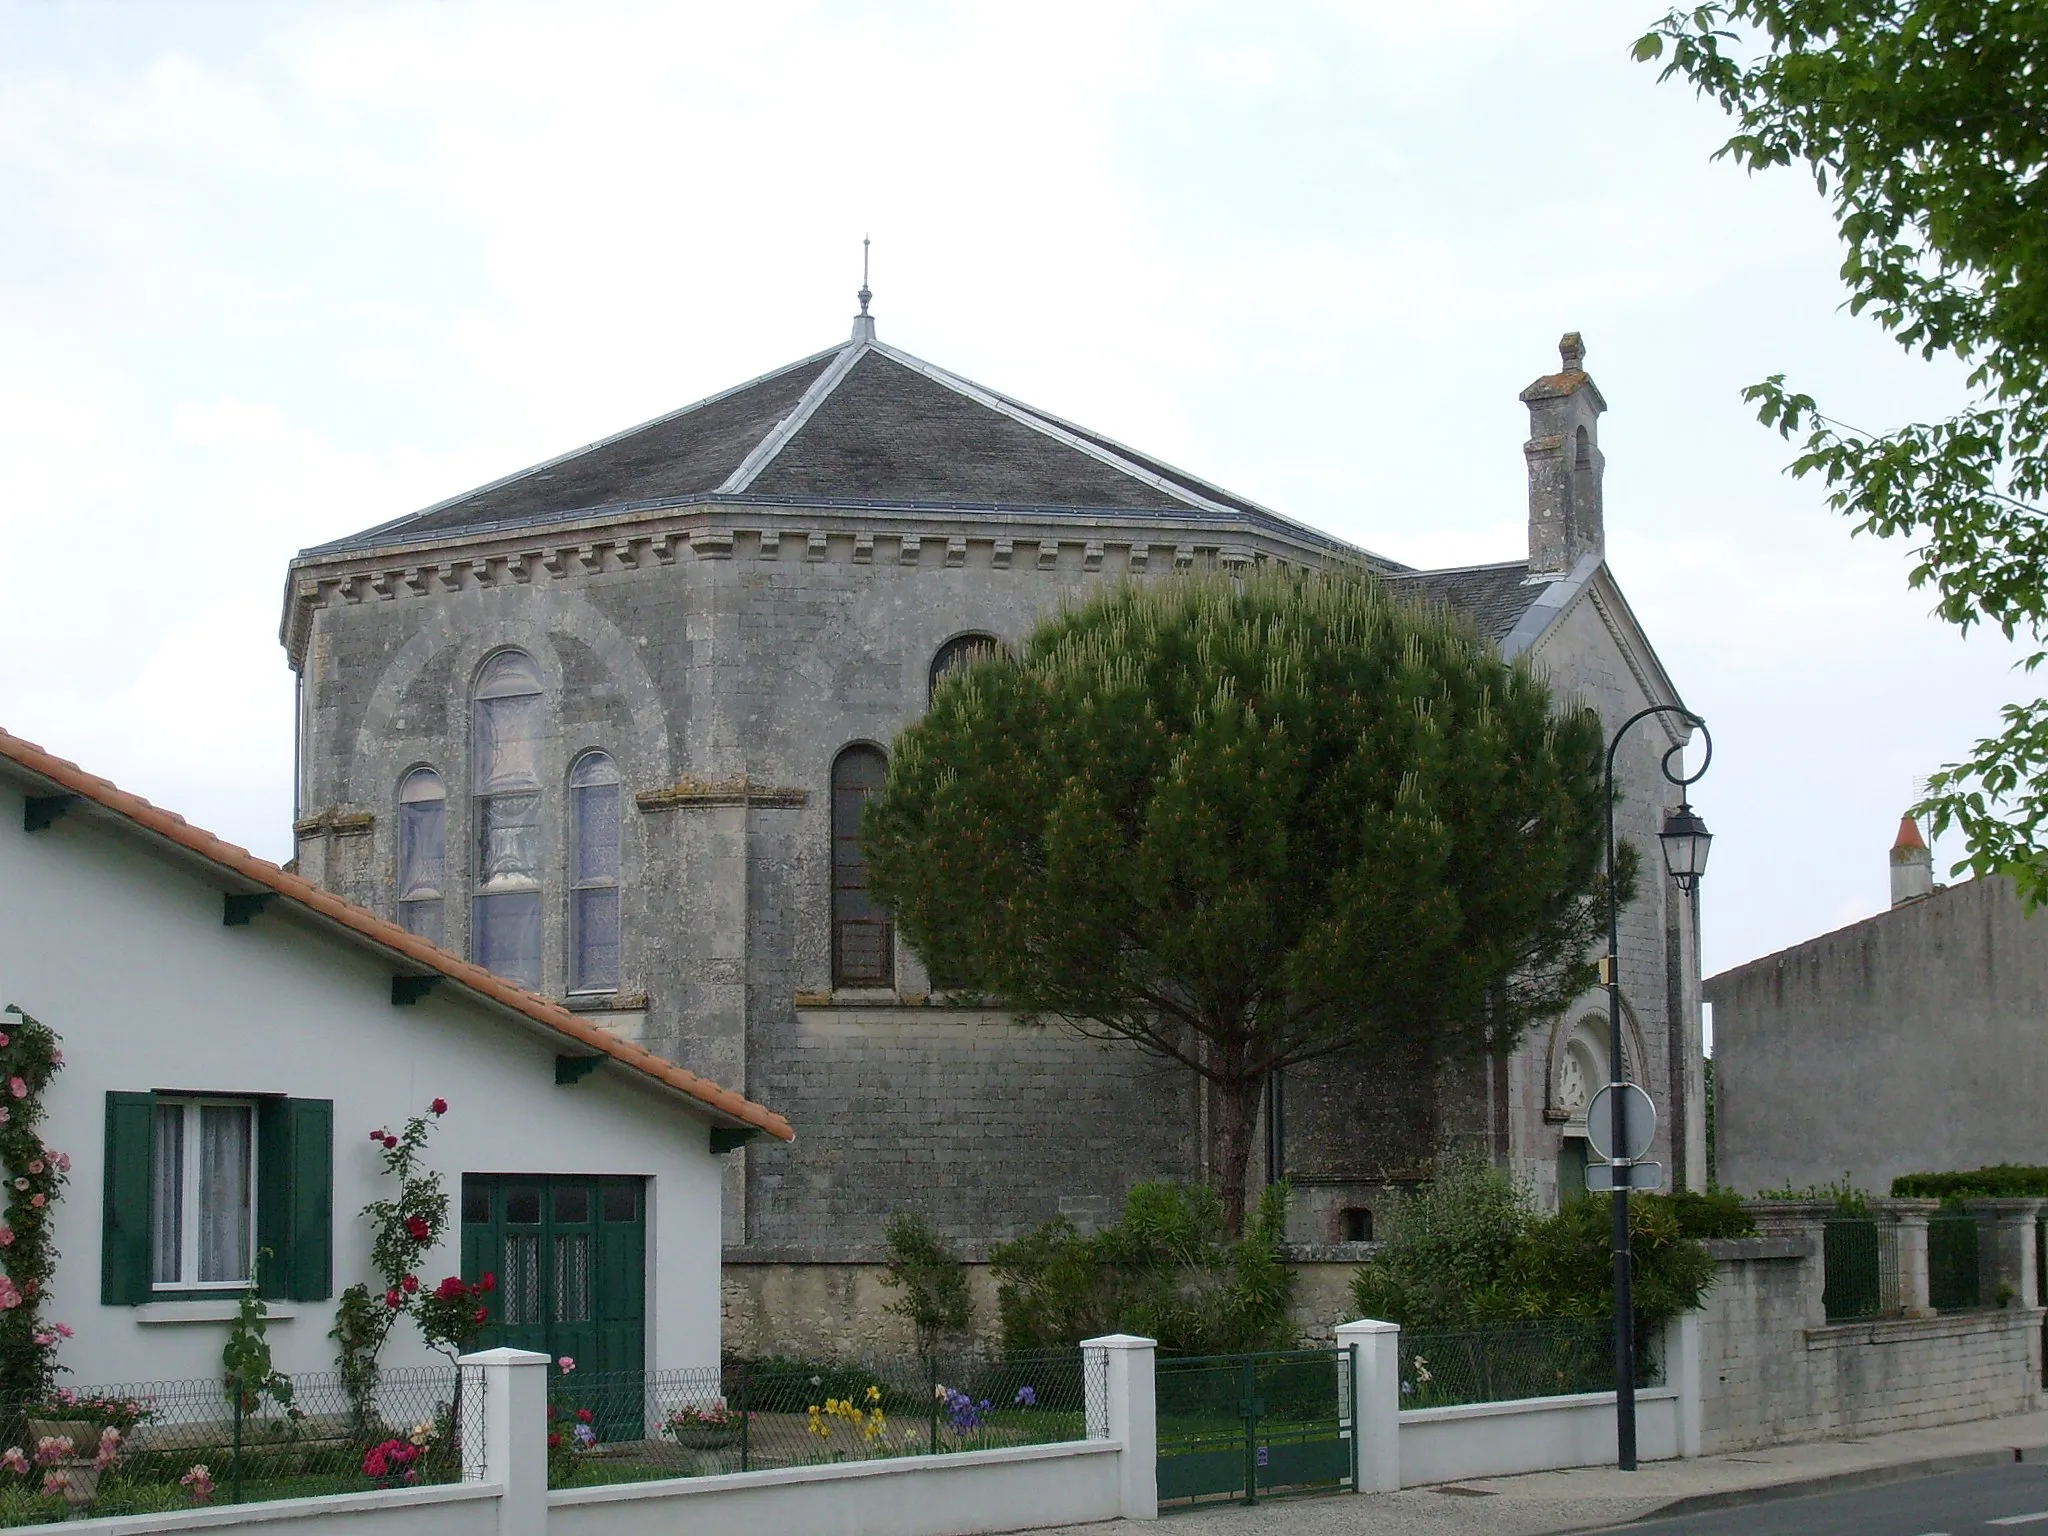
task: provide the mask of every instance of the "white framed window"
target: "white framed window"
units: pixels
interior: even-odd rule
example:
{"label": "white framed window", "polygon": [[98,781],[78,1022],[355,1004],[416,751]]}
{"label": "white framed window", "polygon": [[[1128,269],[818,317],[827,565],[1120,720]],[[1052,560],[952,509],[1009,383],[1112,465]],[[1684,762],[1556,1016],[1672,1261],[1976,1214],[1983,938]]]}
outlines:
{"label": "white framed window", "polygon": [[245,1287],[250,1279],[255,1227],[256,1115],[254,1101],[203,1097],[159,1097],[155,1104],[151,1222],[151,1279],[154,1290],[184,1290]]}

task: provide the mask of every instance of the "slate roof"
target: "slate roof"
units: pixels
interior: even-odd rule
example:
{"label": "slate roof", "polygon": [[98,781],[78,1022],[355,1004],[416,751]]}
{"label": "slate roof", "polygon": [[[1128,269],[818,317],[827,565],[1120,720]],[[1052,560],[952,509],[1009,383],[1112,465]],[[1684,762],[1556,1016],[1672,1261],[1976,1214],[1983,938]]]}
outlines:
{"label": "slate roof", "polygon": [[[857,338],[708,399],[399,519],[302,552],[307,557],[342,555],[430,538],[475,534],[707,500],[1109,514],[1123,511],[1161,517],[1225,517],[1350,555],[1364,552],[1157,460],[870,339]],[[1399,569],[1391,562],[1369,556],[1380,569]]]}
{"label": "slate roof", "polygon": [[854,339],[682,409],[410,515],[303,552],[301,558],[344,556],[414,542],[704,502],[1016,512],[1082,518],[1137,514],[1148,520],[1225,519],[1363,560],[1395,586],[1466,613],[1494,641],[1504,640],[1545,588],[1525,581],[1525,562],[1418,572],[1357,548],[1114,440],[949,373],[857,331]]}
{"label": "slate roof", "polygon": [[690,1101],[713,1119],[756,1129],[787,1142],[795,1136],[785,1117],[623,1039],[556,1004],[432,944],[389,921],[200,828],[173,813],[0,728],[0,758],[58,793],[81,797],[117,821],[205,861],[223,874],[230,889],[252,886],[275,895],[380,950],[405,974],[430,971],[484,1001],[519,1015],[584,1053],[600,1055]]}
{"label": "slate roof", "polygon": [[1529,582],[1526,560],[1492,565],[1394,573],[1381,578],[1390,593],[1418,596],[1427,603],[1444,604],[1472,619],[1483,635],[1497,643],[1505,639],[1545,589],[1545,582]]}

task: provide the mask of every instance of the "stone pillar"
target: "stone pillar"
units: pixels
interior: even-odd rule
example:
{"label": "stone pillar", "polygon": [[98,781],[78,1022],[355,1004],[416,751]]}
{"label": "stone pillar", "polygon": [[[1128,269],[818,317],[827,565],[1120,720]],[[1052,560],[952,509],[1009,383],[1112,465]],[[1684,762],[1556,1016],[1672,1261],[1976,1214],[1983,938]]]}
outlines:
{"label": "stone pillar", "polygon": [[1900,1316],[1925,1317],[1935,1315],[1931,1306],[1928,1220],[1941,1204],[1934,1200],[1892,1199],[1872,1203],[1880,1223],[1880,1240],[1892,1244],[1898,1290],[1895,1298],[1881,1298],[1895,1303]]}
{"label": "stone pillar", "polygon": [[1695,1458],[1701,1454],[1703,1385],[1702,1376],[1702,1322],[1700,1312],[1688,1312],[1666,1323],[1663,1336],[1665,1383],[1677,1393],[1677,1455],[1681,1458]]}
{"label": "stone pillar", "polygon": [[2030,1308],[2042,1305],[2037,1272],[2037,1220],[2047,1200],[2022,1198],[1982,1198],[1963,1202],[1977,1223],[1980,1293],[1983,1303]]}
{"label": "stone pillar", "polygon": [[1357,1482],[1354,1492],[1394,1492],[1400,1489],[1399,1437],[1400,1386],[1399,1377],[1399,1325],[1375,1320],[1360,1320],[1339,1324],[1335,1331],[1338,1346],[1352,1351],[1352,1385],[1351,1426],[1356,1446]]}
{"label": "stone pillar", "polygon": [[547,1355],[529,1351],[501,1348],[463,1356],[457,1364],[465,1369],[465,1386],[473,1389],[480,1383],[483,1396],[483,1433],[481,1445],[464,1442],[464,1477],[497,1484],[501,1488],[495,1536],[546,1536],[548,1524],[546,1425]]}
{"label": "stone pillar", "polygon": [[1759,1238],[1798,1244],[1809,1256],[1802,1269],[1803,1326],[1810,1328],[1823,1326],[1826,1320],[1825,1297],[1825,1227],[1828,1220],[1840,1207],[1833,1200],[1797,1200],[1783,1201],[1757,1200],[1743,1202],[1745,1208],[1757,1225]]}
{"label": "stone pillar", "polygon": [[1138,1335],[1114,1334],[1081,1341],[1086,1364],[1086,1423],[1092,1427],[1106,1423],[1108,1438],[1119,1443],[1120,1514],[1123,1519],[1157,1519],[1157,1438],[1155,1368],[1156,1341]]}

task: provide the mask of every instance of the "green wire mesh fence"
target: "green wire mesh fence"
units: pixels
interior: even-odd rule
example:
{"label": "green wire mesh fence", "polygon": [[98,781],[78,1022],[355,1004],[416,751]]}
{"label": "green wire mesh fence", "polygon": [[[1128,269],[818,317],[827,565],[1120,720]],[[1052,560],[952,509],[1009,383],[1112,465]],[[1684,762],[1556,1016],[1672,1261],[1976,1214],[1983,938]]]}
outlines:
{"label": "green wire mesh fence", "polygon": [[1089,1404],[1106,1402],[1107,1356],[1078,1349],[1014,1355],[1001,1360],[899,1361],[857,1366],[767,1362],[649,1373],[576,1373],[551,1383],[549,1410],[550,1483],[561,1487],[944,1453],[1107,1437],[1107,1423],[1089,1420]]}
{"label": "green wire mesh fence", "polygon": [[1823,1300],[1826,1318],[1832,1322],[1858,1320],[1877,1316],[1898,1306],[1896,1244],[1873,1217],[1829,1217],[1823,1228],[1824,1285]]}
{"label": "green wire mesh fence", "polygon": [[[1404,1328],[1400,1337],[1400,1385],[1403,1410],[1612,1390],[1615,1384],[1613,1323],[1607,1318],[1571,1318],[1455,1328]],[[1653,1385],[1662,1379],[1653,1339],[1645,1336],[1637,1342],[1637,1387]]]}
{"label": "green wire mesh fence", "polygon": [[265,1388],[234,1390],[220,1377],[61,1389],[0,1419],[0,1525],[36,1524],[84,1515],[154,1514],[203,1505],[318,1496],[460,1480],[464,1475],[463,1445],[482,1442],[483,1388],[477,1372],[448,1367],[382,1371],[369,1387],[351,1392],[337,1373],[312,1373],[277,1378]]}

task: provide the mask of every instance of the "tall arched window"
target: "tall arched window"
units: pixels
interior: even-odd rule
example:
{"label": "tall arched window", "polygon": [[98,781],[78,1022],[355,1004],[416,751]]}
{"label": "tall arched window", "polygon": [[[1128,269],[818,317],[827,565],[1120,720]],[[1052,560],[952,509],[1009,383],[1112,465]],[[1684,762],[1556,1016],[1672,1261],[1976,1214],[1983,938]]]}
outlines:
{"label": "tall arched window", "polygon": [[578,760],[570,776],[571,849],[570,988],[572,992],[616,991],[620,974],[620,876],[621,840],[620,777],[611,758],[602,752],[590,752]]}
{"label": "tall arched window", "polygon": [[473,958],[492,971],[535,990],[540,986],[542,937],[540,807],[543,716],[540,673],[532,659],[520,651],[503,651],[492,657],[478,676],[473,705],[474,735],[473,792],[476,798],[476,874],[471,941]]}
{"label": "tall arched window", "polygon": [[860,743],[843,750],[833,764],[831,812],[832,912],[832,984],[845,987],[885,987],[893,984],[893,931],[889,918],[868,892],[866,860],[859,839],[861,817],[869,797],[882,788],[886,778],[886,758],[878,748]]}
{"label": "tall arched window", "polygon": [[982,657],[997,654],[1001,648],[1000,642],[993,636],[985,633],[971,633],[956,637],[946,642],[935,655],[929,670],[928,687],[928,701],[946,675],[957,668],[967,665]]}
{"label": "tall arched window", "polygon": [[441,777],[433,768],[414,769],[401,783],[399,797],[397,892],[399,921],[406,930],[437,945],[444,943],[444,918],[446,811],[445,789]]}

